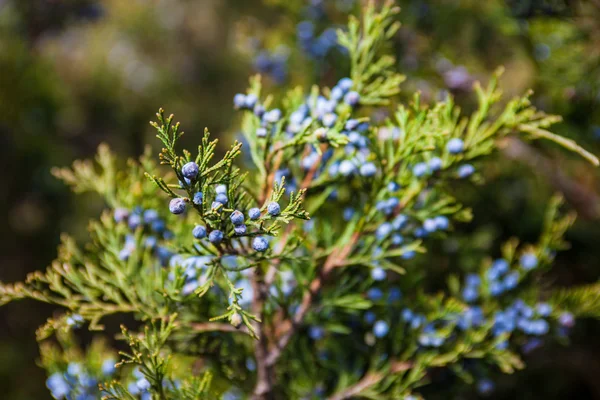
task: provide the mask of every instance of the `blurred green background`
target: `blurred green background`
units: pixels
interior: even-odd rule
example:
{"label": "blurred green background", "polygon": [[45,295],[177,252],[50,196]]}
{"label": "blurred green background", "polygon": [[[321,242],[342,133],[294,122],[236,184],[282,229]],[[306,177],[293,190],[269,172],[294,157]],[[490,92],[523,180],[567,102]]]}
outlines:
{"label": "blurred green background", "polygon": [[[231,104],[234,93],[243,90],[252,72],[264,72],[268,90],[279,93],[283,84],[331,83],[344,74],[345,55],[334,48],[318,54],[298,48],[298,23],[309,20],[317,35],[344,24],[348,13],[358,9],[359,0],[89,0],[0,0],[0,281],[22,280],[29,272],[44,268],[53,259],[62,230],[84,238],[86,224],[103,206],[95,197],[75,197],[49,174],[51,166],[70,164],[74,159],[92,157],[99,143],[106,142],[124,157],[139,155],[147,142],[156,146],[148,122],[160,106],[175,114],[187,133],[186,144],[194,143],[205,126],[226,144],[238,134]],[[401,0],[403,26],[394,41],[399,67],[408,76],[402,91],[406,100],[418,89],[427,102],[451,93],[467,111],[474,103],[471,87],[474,80],[486,81],[499,64],[507,68],[500,84],[508,96],[534,89],[533,102],[543,110],[565,116],[556,132],[575,139],[596,154],[600,153],[600,1],[548,0]],[[557,267],[542,285],[567,285],[597,281],[600,270],[600,206],[598,170],[550,145],[533,146],[513,139],[503,144],[503,152],[483,171],[487,179],[485,186],[456,188],[460,196],[474,206],[475,221],[443,244],[434,255],[437,269],[452,263],[466,266],[479,256],[495,252],[500,242],[513,235],[532,240],[539,230],[543,209],[552,192],[561,191],[581,218],[569,235],[573,248],[559,256]],[[531,369],[499,380],[495,399],[600,399],[600,323],[583,320],[573,332],[571,347],[550,344],[526,357]],[[44,371],[36,366],[35,330],[53,309],[29,302],[8,305],[0,310],[0,397],[13,400],[50,398],[44,387]],[[442,374],[433,378],[431,398],[448,398],[444,391],[446,379]],[[458,245],[469,254],[456,253]]]}

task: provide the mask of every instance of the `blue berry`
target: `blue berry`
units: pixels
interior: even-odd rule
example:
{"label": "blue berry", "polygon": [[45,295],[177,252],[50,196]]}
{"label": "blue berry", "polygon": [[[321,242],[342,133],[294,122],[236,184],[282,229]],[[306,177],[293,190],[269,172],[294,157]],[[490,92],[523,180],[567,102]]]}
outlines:
{"label": "blue berry", "polygon": [[374,334],[377,338],[381,338],[387,335],[389,331],[389,326],[387,322],[380,320],[376,322],[375,322],[373,330]]}
{"label": "blue berry", "polygon": [[437,229],[442,230],[447,230],[449,227],[449,221],[447,217],[443,216],[438,216],[434,218],[434,219]]}
{"label": "blue berry", "polygon": [[249,109],[253,109],[256,104],[258,100],[257,96],[254,94],[249,94],[245,96],[244,106]]}
{"label": "blue berry", "polygon": [[503,285],[505,290],[509,290],[513,289],[518,285],[519,277],[519,272],[517,271],[513,271],[505,276],[503,281]]}
{"label": "blue berry", "polygon": [[262,138],[266,137],[268,132],[266,128],[264,127],[260,127],[256,129],[256,136],[260,138]]}
{"label": "blue berry", "polygon": [[357,128],[360,123],[358,120],[354,119],[350,119],[346,121],[344,128],[345,130],[352,131]]}
{"label": "blue berry", "polygon": [[171,213],[176,214],[181,214],[185,211],[186,205],[186,201],[182,198],[175,198],[170,201],[169,205],[169,209]]}
{"label": "blue berry", "polygon": [[346,221],[348,221],[352,219],[354,215],[354,209],[350,207],[346,207],[343,211],[343,219]]}
{"label": "blue berry", "polygon": [[198,192],[194,194],[192,202],[196,205],[200,206],[201,204],[202,206],[203,194],[202,192]]}
{"label": "blue berry", "polygon": [[330,128],[336,123],[337,119],[337,115],[333,113],[328,113],[324,115],[322,119],[322,122],[324,126]]}
{"label": "blue berry", "polygon": [[441,169],[443,164],[442,160],[438,157],[433,157],[433,158],[429,160],[428,164],[430,171],[435,172]]}
{"label": "blue berry", "polygon": [[435,232],[437,228],[437,224],[434,218],[427,218],[423,223],[423,229],[428,232],[430,233]]}
{"label": "blue berry", "polygon": [[280,214],[281,210],[280,205],[276,202],[270,202],[267,207],[267,212],[272,216],[276,216]]}
{"label": "blue berry", "polygon": [[247,227],[245,224],[241,224],[241,225],[234,226],[234,231],[236,235],[244,235],[247,231]]}
{"label": "blue berry", "polygon": [[255,251],[262,252],[266,251],[268,249],[269,245],[268,241],[263,237],[259,236],[258,236],[253,239],[252,243],[252,247]]}
{"label": "blue berry", "polygon": [[260,209],[255,207],[256,208],[250,208],[252,209],[248,210],[248,215],[251,220],[256,220],[260,218],[261,214]]}
{"label": "blue berry", "polygon": [[575,323],[575,319],[573,315],[569,312],[564,312],[559,316],[558,321],[561,325],[568,328],[573,327]]}
{"label": "blue berry", "polygon": [[421,227],[417,227],[413,232],[415,237],[418,238],[422,238],[426,237],[428,233],[425,229]]}
{"label": "blue berry", "polygon": [[211,209],[215,210],[219,210],[223,207],[223,203],[221,203],[217,201],[213,201],[211,205]]}
{"label": "blue berry", "polygon": [[391,237],[391,244],[395,246],[397,246],[401,245],[404,241],[404,239],[402,235],[398,234],[393,234]]}
{"label": "blue berry", "polygon": [[224,205],[225,205],[228,203],[228,199],[226,194],[222,193],[218,193],[216,197],[215,196],[215,201],[220,203]]}
{"label": "blue berry", "polygon": [[151,385],[149,381],[145,378],[140,378],[136,383],[137,388],[141,391],[147,391],[150,389]]}
{"label": "blue berry", "polygon": [[224,236],[223,232],[219,230],[214,230],[210,232],[209,237],[209,241],[214,244],[219,244],[223,240]]}
{"label": "blue berry", "polygon": [[367,296],[370,300],[375,301],[381,300],[383,297],[383,293],[381,289],[379,288],[372,288],[367,291]]}
{"label": "blue berry", "polygon": [[457,171],[459,178],[466,178],[473,174],[475,172],[475,168],[470,164],[464,164],[459,167]]}
{"label": "blue berry", "polygon": [[386,273],[384,269],[380,267],[376,267],[371,270],[371,276],[373,280],[377,281],[381,281],[385,279],[386,277]]}
{"label": "blue berry", "polygon": [[481,394],[485,395],[489,395],[494,389],[495,385],[494,384],[491,380],[487,379],[483,379],[477,383],[477,391]]}
{"label": "blue berry", "polygon": [[103,375],[108,376],[112,375],[115,371],[115,360],[111,359],[107,359],[103,361],[101,369],[103,374]]}
{"label": "blue berry", "polygon": [[402,320],[406,322],[410,322],[413,318],[413,313],[410,309],[406,308],[402,310],[401,315]]}
{"label": "blue berry", "polygon": [[408,221],[408,217],[405,216],[407,215],[402,214],[398,214],[394,219],[392,222],[392,226],[395,230],[399,230],[403,228],[406,224]]}
{"label": "blue berry", "polygon": [[319,340],[323,338],[325,334],[325,331],[322,327],[318,326],[311,326],[309,329],[309,337],[314,340]]}
{"label": "blue berry", "polygon": [[235,95],[233,100],[234,104],[234,107],[237,109],[243,108],[245,106],[246,96],[240,93],[239,93]]}
{"label": "blue berry", "polygon": [[520,258],[520,263],[524,270],[529,271],[536,268],[538,265],[538,260],[535,254],[531,253],[524,253]]}
{"label": "blue berry", "polygon": [[231,222],[235,225],[242,225],[244,222],[244,216],[242,212],[238,210],[235,210],[230,216],[230,218]]}
{"label": "blue berry", "polygon": [[331,91],[330,98],[335,100],[338,101],[342,99],[344,95],[344,91],[338,86],[334,86]]}
{"label": "blue berry", "polygon": [[552,311],[552,307],[550,304],[546,303],[539,303],[538,305],[537,303],[536,309],[537,313],[541,316],[546,317],[550,315]]}
{"label": "blue berry", "polygon": [[222,184],[215,186],[215,192],[218,194],[227,194],[227,186],[223,184]]}
{"label": "blue berry", "polygon": [[144,221],[146,224],[150,224],[152,223],[159,218],[158,212],[157,211],[152,209],[149,209],[144,211],[143,216]]}
{"label": "blue berry", "polygon": [[154,236],[149,236],[144,240],[144,244],[146,248],[151,248],[151,249],[155,247],[157,243],[157,238]]}
{"label": "blue berry", "polygon": [[490,284],[490,294],[495,297],[499,295],[503,292],[504,288],[502,284],[500,282],[494,281]]}
{"label": "blue berry", "polygon": [[355,172],[355,167],[354,165],[351,161],[347,160],[343,160],[340,164],[338,170],[340,174],[344,176],[348,176]]}
{"label": "blue berry", "polygon": [[508,272],[509,268],[510,267],[508,262],[504,259],[500,258],[493,261],[491,269],[492,268],[494,269],[501,275],[505,273]]}
{"label": "blue berry", "polygon": [[401,187],[398,183],[394,182],[389,182],[387,186],[387,190],[392,193],[398,191]]}
{"label": "blue berry", "polygon": [[181,171],[184,177],[189,179],[192,180],[196,179],[197,176],[199,172],[199,165],[194,162],[188,162],[182,167],[182,171]]}
{"label": "blue berry", "polygon": [[412,169],[413,174],[418,178],[419,178],[427,174],[428,170],[427,164],[423,162],[418,162],[420,163],[415,164]]}
{"label": "blue berry", "polygon": [[352,91],[347,93],[344,97],[344,102],[349,105],[351,106],[355,106],[359,103],[360,99],[360,95],[356,92]]}
{"label": "blue berry", "polygon": [[375,234],[376,238],[380,240],[384,240],[386,237],[390,235],[393,230],[393,227],[391,223],[387,222],[383,223],[376,229]]}
{"label": "blue berry", "polygon": [[371,311],[369,311],[365,313],[364,317],[364,321],[369,325],[374,323],[376,319],[376,314]]}
{"label": "blue berry", "polygon": [[446,148],[450,154],[458,154],[462,152],[464,148],[464,143],[461,139],[457,138],[452,138],[454,139],[449,140],[446,146]]}
{"label": "blue berry", "polygon": [[277,123],[281,118],[281,110],[280,110],[276,108],[267,112],[263,115],[263,120],[268,123]]}
{"label": "blue berry", "polygon": [[468,274],[466,277],[465,282],[467,286],[477,287],[481,284],[481,280],[479,276],[476,274]]}
{"label": "blue berry", "polygon": [[131,214],[128,219],[128,225],[131,230],[134,230],[142,224],[142,217],[138,214]]}
{"label": "blue berry", "polygon": [[343,90],[345,92],[349,91],[352,87],[353,85],[353,81],[349,78],[346,77],[339,80],[337,86]]}
{"label": "blue berry", "polygon": [[263,105],[258,104],[254,107],[253,112],[257,117],[262,118],[265,113],[265,109]]}
{"label": "blue berry", "polygon": [[406,260],[414,258],[414,257],[416,254],[417,253],[413,250],[409,250],[402,254],[401,257],[402,258]]}
{"label": "blue berry", "polygon": [[479,295],[478,291],[475,287],[469,286],[468,286],[463,289],[462,295],[463,299],[467,302],[471,302],[475,301],[478,297]]}
{"label": "blue berry", "polygon": [[61,399],[64,398],[70,394],[70,387],[69,385],[61,373],[57,372],[52,375],[46,380],[46,385],[50,391],[53,397],[57,399]]}
{"label": "blue berry", "polygon": [[361,164],[360,170],[360,174],[364,177],[373,177],[377,172],[377,168],[374,163],[369,162],[362,165]]}
{"label": "blue berry", "polygon": [[207,232],[205,227],[201,225],[197,225],[193,228],[192,233],[195,239],[202,239],[206,237]]}
{"label": "blue berry", "polygon": [[129,212],[127,209],[123,208],[116,208],[114,211],[114,221],[118,223],[124,221],[129,216]]}

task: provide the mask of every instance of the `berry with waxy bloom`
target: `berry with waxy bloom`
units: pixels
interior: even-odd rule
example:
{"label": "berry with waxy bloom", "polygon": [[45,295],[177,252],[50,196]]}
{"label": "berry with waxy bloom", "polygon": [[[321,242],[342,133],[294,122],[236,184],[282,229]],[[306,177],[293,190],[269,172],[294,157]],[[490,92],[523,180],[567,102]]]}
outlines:
{"label": "berry with waxy bloom", "polygon": [[194,204],[199,206],[202,205],[203,195],[203,193],[202,192],[198,192],[194,194],[192,201]]}
{"label": "berry with waxy bloom", "polygon": [[389,331],[389,326],[387,322],[380,320],[374,323],[373,332],[377,338],[381,338],[387,335]]}
{"label": "berry with waxy bloom", "polygon": [[266,128],[264,127],[258,127],[256,131],[256,136],[260,138],[262,138],[266,137],[268,132]]}
{"label": "berry with waxy bloom", "polygon": [[340,174],[344,176],[348,176],[352,174],[355,170],[356,169],[354,165],[351,161],[347,160],[343,160],[340,164],[338,170]]}
{"label": "berry with waxy bloom", "polygon": [[263,252],[267,250],[269,246],[267,239],[261,236],[258,236],[253,239],[252,243],[252,247],[255,251],[259,252]]}
{"label": "berry with waxy bloom", "polygon": [[419,162],[413,166],[412,173],[418,178],[419,178],[427,174],[428,170],[427,164],[423,162]]}
{"label": "berry with waxy bloom", "polygon": [[219,230],[214,230],[210,232],[209,237],[209,241],[214,244],[219,244],[223,240],[224,236],[223,232]]}
{"label": "berry with waxy bloom", "polygon": [[531,270],[536,268],[538,264],[538,260],[536,255],[532,253],[524,253],[520,258],[520,263],[523,268],[527,271]]}
{"label": "berry with waxy bloom", "polygon": [[234,104],[234,106],[236,109],[240,109],[244,107],[245,105],[246,100],[246,96],[240,93],[239,93],[235,95],[233,100]]}
{"label": "berry with waxy bloom", "polygon": [[248,215],[251,220],[256,220],[260,218],[261,214],[260,209],[255,207],[253,208],[252,208],[248,211]]}
{"label": "berry with waxy bloom", "polygon": [[267,207],[267,212],[272,216],[276,216],[280,214],[281,210],[280,205],[276,202],[270,202]]}
{"label": "berry with waxy bloom", "polygon": [[192,233],[192,235],[197,239],[201,239],[206,237],[207,232],[205,227],[201,225],[197,225],[193,228]]}
{"label": "berry with waxy bloom", "polygon": [[355,106],[359,103],[360,99],[360,95],[356,92],[352,91],[347,93],[344,97],[344,102],[349,105],[351,106]]}
{"label": "berry with waxy bloom", "polygon": [[224,193],[218,193],[215,199],[215,201],[220,203],[224,205],[225,205],[228,203],[228,199],[226,194]]}
{"label": "berry with waxy bloom", "polygon": [[434,157],[428,161],[428,166],[430,171],[435,172],[441,169],[443,164],[442,160],[438,157]]}
{"label": "berry with waxy bloom", "polygon": [[175,198],[170,201],[169,205],[169,209],[171,213],[176,214],[181,214],[185,211],[186,205],[186,201],[182,198]]}
{"label": "berry with waxy bloom", "polygon": [[235,225],[240,225],[244,223],[244,216],[242,212],[238,210],[235,210],[230,216],[230,218],[231,222]]}
{"label": "berry with waxy bloom", "polygon": [[470,164],[464,164],[459,167],[457,171],[459,178],[466,178],[470,176],[475,172],[475,168]]}
{"label": "berry with waxy bloom", "polygon": [[454,138],[450,140],[449,140],[446,146],[446,148],[450,154],[458,154],[462,152],[464,148],[464,142],[459,138]]}
{"label": "berry with waxy bloom", "polygon": [[182,168],[182,173],[185,178],[192,180],[196,179],[197,176],[199,172],[199,165],[194,162],[187,162]]}
{"label": "berry with waxy bloom", "polygon": [[242,235],[246,234],[247,230],[247,226],[245,224],[241,224],[241,225],[234,226],[234,231],[236,235]]}
{"label": "berry with waxy bloom", "polygon": [[364,177],[370,177],[374,176],[377,172],[377,169],[374,163],[369,162],[362,165],[361,164],[360,170],[360,174]]}

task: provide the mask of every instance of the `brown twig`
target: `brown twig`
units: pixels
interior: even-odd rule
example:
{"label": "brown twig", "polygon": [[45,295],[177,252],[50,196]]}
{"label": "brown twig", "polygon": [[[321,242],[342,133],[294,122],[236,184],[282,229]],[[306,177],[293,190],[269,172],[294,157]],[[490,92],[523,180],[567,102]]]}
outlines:
{"label": "brown twig", "polygon": [[[352,398],[360,394],[367,389],[381,382],[387,375],[382,372],[369,372],[362,379],[355,384],[345,389],[344,390],[329,397],[328,400],[343,400]],[[412,363],[408,362],[392,362],[391,367],[388,374],[393,374],[406,371],[412,367]]]}
{"label": "brown twig", "polygon": [[351,252],[360,235],[356,232],[344,247],[333,251],[327,258],[316,278],[309,284],[308,290],[303,297],[301,303],[293,317],[282,324],[282,333],[280,334],[275,347],[272,348],[266,361],[268,365],[274,365],[280,357],[282,352],[289,343],[295,333],[304,320],[316,296],[324,283],[335,268],[341,266],[346,258]]}
{"label": "brown twig", "polygon": [[244,326],[237,328],[229,324],[225,323],[215,323],[210,322],[206,323],[192,323],[190,326],[193,331],[201,333],[202,332],[209,332],[213,331],[226,332],[243,333],[247,334],[249,333],[248,329]]}

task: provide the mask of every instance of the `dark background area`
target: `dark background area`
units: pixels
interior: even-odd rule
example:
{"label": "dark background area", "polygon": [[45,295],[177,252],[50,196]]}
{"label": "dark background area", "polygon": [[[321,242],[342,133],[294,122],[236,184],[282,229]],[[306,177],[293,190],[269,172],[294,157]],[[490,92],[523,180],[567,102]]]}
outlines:
{"label": "dark background area", "polygon": [[[226,144],[237,135],[231,101],[235,92],[242,91],[261,50],[276,51],[283,42],[289,50],[285,82],[304,84],[315,79],[326,85],[343,75],[343,56],[335,52],[317,61],[297,50],[295,33],[298,22],[309,18],[322,28],[344,22],[346,10],[358,5],[352,1],[165,0],[97,1],[62,0],[0,0],[0,281],[22,281],[29,272],[45,268],[54,258],[61,231],[85,238],[87,220],[96,216],[104,205],[92,196],[75,196],[49,174],[52,166],[70,164],[74,159],[92,157],[99,143],[106,142],[122,157],[138,156],[146,143],[155,143],[148,122],[160,106],[175,114],[185,129],[187,143],[194,143],[206,125]],[[418,89],[428,101],[449,90],[467,110],[473,105],[472,80],[486,81],[498,64],[507,67],[501,84],[508,96],[534,88],[534,104],[548,112],[563,114],[566,120],[555,131],[576,139],[598,156],[600,146],[600,1],[480,0],[414,1],[399,1],[403,26],[394,41],[399,65],[408,78],[402,89],[406,98]],[[550,145],[531,146],[514,141],[484,169],[487,181],[484,187],[460,188],[459,193],[474,207],[475,220],[438,252],[441,264],[450,257],[460,264],[493,252],[504,239],[513,236],[534,240],[539,230],[544,208],[552,192],[561,191],[581,217],[568,236],[573,248],[560,255],[555,269],[543,284],[554,287],[596,282],[600,271],[598,172],[582,161]],[[570,348],[551,343],[528,356],[528,371],[499,378],[495,399],[600,399],[600,323],[586,319],[575,327]],[[44,371],[36,365],[35,329],[51,315],[54,308],[31,302],[9,304],[0,309],[0,391],[2,399],[47,399]],[[469,255],[451,253],[452,241],[469,242]],[[266,77],[266,84],[274,93],[280,89],[279,80]]]}

